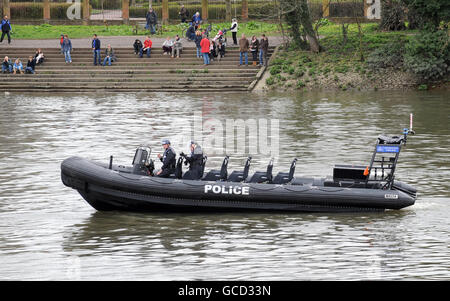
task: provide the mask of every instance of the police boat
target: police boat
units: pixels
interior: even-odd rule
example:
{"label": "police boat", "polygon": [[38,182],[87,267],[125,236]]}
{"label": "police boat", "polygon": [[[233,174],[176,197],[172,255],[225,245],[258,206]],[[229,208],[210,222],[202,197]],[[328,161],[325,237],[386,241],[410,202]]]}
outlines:
{"label": "police boat", "polygon": [[97,162],[79,157],[70,157],[61,163],[61,176],[63,184],[78,191],[87,202],[97,210],[154,211],[174,211],[178,212],[191,211],[277,211],[324,212],[383,211],[387,209],[400,209],[414,204],[417,192],[415,188],[405,183],[395,180],[394,176],[401,149],[406,143],[408,134],[413,133],[412,129],[404,129],[403,135],[397,136],[380,135],[378,139],[369,165],[334,165],[332,176],[320,178],[295,176],[296,158],[292,162],[289,172],[282,172],[272,176],[273,160],[270,161],[265,171],[257,171],[250,175],[251,156],[248,158],[242,171],[227,172],[229,157],[225,157],[220,170],[211,170],[204,173],[207,157],[203,159],[203,176],[197,180],[183,179],[183,156],[178,157],[175,173],[168,178],[153,177],[154,163],[150,158],[151,150],[148,146],[138,146],[131,166],[114,165],[112,155],[108,163]]}

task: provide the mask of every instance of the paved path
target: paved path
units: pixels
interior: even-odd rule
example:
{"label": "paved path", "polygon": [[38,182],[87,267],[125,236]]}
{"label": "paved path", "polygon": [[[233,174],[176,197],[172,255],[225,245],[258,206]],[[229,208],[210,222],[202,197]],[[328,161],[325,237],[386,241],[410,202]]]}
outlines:
{"label": "paved path", "polygon": [[[8,45],[7,40],[0,43],[0,48],[30,48],[34,49],[39,48],[48,48],[59,47],[59,39],[30,40],[12,40],[11,44]],[[131,47],[136,39],[144,40],[145,36],[140,35],[138,36],[105,36],[107,37],[98,36],[102,44],[102,48],[106,47],[108,43],[114,48],[124,48]],[[78,39],[70,39],[74,48],[90,48],[92,39],[90,38],[82,38]],[[161,47],[166,37],[150,37],[153,43],[153,47]],[[269,44],[272,46],[278,46],[282,41],[282,37],[277,36],[275,37],[269,37]],[[183,45],[186,47],[194,47],[194,43],[183,39]],[[232,42],[232,37],[227,35],[228,43]]]}

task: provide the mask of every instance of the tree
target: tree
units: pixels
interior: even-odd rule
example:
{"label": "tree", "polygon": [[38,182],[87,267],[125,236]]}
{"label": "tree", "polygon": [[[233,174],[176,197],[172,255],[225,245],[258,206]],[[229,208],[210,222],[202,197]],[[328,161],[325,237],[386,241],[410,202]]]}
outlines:
{"label": "tree", "polygon": [[404,5],[403,0],[382,0],[381,3],[382,6],[380,28],[383,30],[387,30],[391,31],[402,30],[406,29],[405,22],[405,9]]}
{"label": "tree", "polygon": [[409,13],[413,14],[414,17],[417,21],[419,27],[431,27],[435,29],[438,28],[441,22],[450,22],[450,1],[446,0],[402,0],[408,9]]}
{"label": "tree", "polygon": [[317,38],[313,27],[311,18],[308,6],[306,0],[280,0],[280,13],[285,19],[290,29],[290,33],[294,43],[302,47],[309,44],[310,51],[318,53],[320,50],[320,45]]}

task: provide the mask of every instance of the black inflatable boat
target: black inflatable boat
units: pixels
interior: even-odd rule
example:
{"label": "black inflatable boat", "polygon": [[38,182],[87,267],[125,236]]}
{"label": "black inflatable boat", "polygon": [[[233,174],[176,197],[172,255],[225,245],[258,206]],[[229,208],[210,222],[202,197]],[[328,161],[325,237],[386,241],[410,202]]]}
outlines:
{"label": "black inflatable boat", "polygon": [[[228,175],[227,166],[229,158],[225,157],[221,169],[205,172],[200,180],[183,180],[182,164],[183,157],[178,158],[176,172],[169,179],[150,176],[149,166],[154,166],[150,156],[151,151],[149,147],[140,146],[136,151],[132,166],[127,167],[112,164],[112,155],[108,165],[74,156],[63,161],[61,165],[61,181],[67,186],[77,190],[90,205],[98,210],[157,211],[283,211],[320,212],[381,211],[388,209],[400,209],[414,204],[416,199],[416,189],[409,185],[395,180],[394,175],[400,152],[411,130],[405,129],[402,136],[379,136],[369,166],[335,165],[332,176],[321,178],[298,177],[294,175],[297,158],[292,162],[289,172],[272,176],[273,161],[271,160],[266,171],[256,172],[249,176],[251,157],[248,158],[243,171],[234,171]],[[203,166],[203,170],[207,160],[205,156]]]}

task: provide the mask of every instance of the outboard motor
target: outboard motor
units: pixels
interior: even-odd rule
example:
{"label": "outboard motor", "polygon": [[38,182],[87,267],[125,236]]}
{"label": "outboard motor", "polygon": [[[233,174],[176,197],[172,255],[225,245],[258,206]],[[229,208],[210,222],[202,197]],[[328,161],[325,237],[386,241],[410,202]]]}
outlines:
{"label": "outboard motor", "polygon": [[149,156],[150,158],[151,151],[150,147],[146,146],[139,146],[136,151],[135,154],[132,164],[133,168],[132,167],[132,172],[133,174],[144,175],[150,175],[152,174],[154,169],[154,165],[152,160],[149,161]]}

